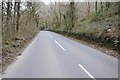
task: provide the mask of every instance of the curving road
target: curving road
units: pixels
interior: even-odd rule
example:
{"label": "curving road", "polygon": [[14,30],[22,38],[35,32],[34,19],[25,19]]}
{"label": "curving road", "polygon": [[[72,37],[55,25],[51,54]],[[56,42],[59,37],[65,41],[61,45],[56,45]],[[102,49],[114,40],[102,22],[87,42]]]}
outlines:
{"label": "curving road", "polygon": [[96,50],[79,43],[66,38],[62,36],[52,32],[46,31],[41,31],[35,38],[32,42],[24,51],[22,56],[18,57],[18,59],[6,70],[4,75],[2,76],[5,78],[118,78],[118,60],[114,58]]}

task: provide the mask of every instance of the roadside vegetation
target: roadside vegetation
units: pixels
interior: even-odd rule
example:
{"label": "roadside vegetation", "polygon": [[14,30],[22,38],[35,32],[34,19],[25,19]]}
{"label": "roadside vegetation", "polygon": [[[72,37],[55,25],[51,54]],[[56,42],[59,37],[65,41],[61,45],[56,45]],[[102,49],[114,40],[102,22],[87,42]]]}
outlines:
{"label": "roadside vegetation", "polygon": [[[92,43],[96,45],[98,45],[102,47],[105,47],[111,50],[117,51],[118,54],[114,53],[111,55],[118,58],[120,51],[120,26],[119,19],[120,13],[119,9],[120,3],[118,2],[81,2],[83,3],[77,2],[71,2],[66,4],[65,4],[63,8],[63,4],[57,3],[53,6],[55,7],[52,11],[54,12],[50,15],[54,14],[52,23],[53,24],[51,25],[55,27],[50,28],[51,31],[66,35],[77,39],[83,40],[87,42]],[[61,7],[61,5],[63,9],[60,9],[56,7]],[[59,17],[63,16],[62,17],[62,18]]]}
{"label": "roadside vegetation", "polygon": [[[0,48],[2,51],[0,52],[0,56],[3,56],[0,59],[0,67],[2,64],[2,70],[4,71],[8,65],[12,63],[16,58],[17,56],[21,55],[20,50],[24,48],[26,44],[31,41],[36,34],[41,30],[47,30],[55,32],[72,37],[78,39],[83,40],[87,42],[92,43],[99,46],[108,48],[108,49],[116,51],[118,53],[120,53],[120,25],[119,21],[120,12],[119,8],[120,6],[120,2],[75,2],[74,0],[66,2],[54,2],[47,4],[46,4],[42,2],[27,2],[20,0],[17,1],[19,2],[15,2],[15,0],[11,0],[11,3],[6,0],[2,0],[0,3],[1,10],[0,13],[1,21],[0,19],[1,25],[2,27],[0,33],[3,35],[0,35],[0,40],[2,44]],[[118,58],[118,54],[114,54],[112,55],[117,55]]]}
{"label": "roadside vegetation", "polygon": [[[39,30],[38,23],[38,16],[39,16],[36,12],[36,8],[38,7],[34,5],[36,5],[35,3],[27,2],[20,2],[22,1],[17,2],[11,1],[12,2],[3,1],[0,5],[2,8],[1,12],[2,26],[2,55],[0,59],[2,62],[1,61],[0,65],[2,65],[2,70],[4,71],[8,65],[12,63],[16,58],[17,56],[21,55],[20,50],[24,48],[26,44],[28,44],[32,38],[36,35]],[[1,35],[0,37],[1,39]]]}

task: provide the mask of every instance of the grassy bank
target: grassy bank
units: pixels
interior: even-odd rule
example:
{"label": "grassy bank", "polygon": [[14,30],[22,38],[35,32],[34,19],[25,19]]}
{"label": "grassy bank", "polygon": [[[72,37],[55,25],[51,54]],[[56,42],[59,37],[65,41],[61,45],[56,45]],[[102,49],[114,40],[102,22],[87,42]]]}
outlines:
{"label": "grassy bank", "polygon": [[76,39],[78,39],[91,43],[99,45],[99,46],[109,48],[107,49],[118,51],[116,52],[120,53],[120,30],[119,25],[120,27],[119,18],[120,16],[118,8],[119,8],[119,3],[110,3],[110,5],[108,9],[105,8],[102,12],[101,9],[98,9],[97,12],[90,12],[92,13],[88,16],[84,18],[80,19],[79,18],[75,19],[74,24],[74,26],[69,29],[71,25],[69,21],[68,24],[70,25],[66,26],[61,25],[60,27],[56,26],[56,28],[50,28],[51,31],[59,33],[65,35],[72,37]]}
{"label": "grassy bank", "polygon": [[96,44],[102,47],[106,47],[106,48],[114,50],[118,52],[119,54],[120,52],[120,35],[119,37],[115,37],[103,36],[99,36],[99,37],[94,35],[94,34],[80,33],[69,32],[65,31],[55,30],[49,30],[60,34],[62,34],[73,38],[82,40],[93,44]]}

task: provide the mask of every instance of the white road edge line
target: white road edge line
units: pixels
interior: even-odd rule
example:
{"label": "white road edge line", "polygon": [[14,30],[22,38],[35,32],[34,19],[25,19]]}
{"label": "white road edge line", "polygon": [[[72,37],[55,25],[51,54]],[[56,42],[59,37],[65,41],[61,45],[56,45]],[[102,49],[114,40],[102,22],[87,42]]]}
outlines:
{"label": "white road edge line", "polygon": [[65,49],[55,40],[54,42],[60,46],[58,47],[61,47],[65,52]]}
{"label": "white road edge line", "polygon": [[90,74],[81,64],[77,65],[85,71],[85,74],[86,72],[89,77],[94,79],[95,80],[96,80],[95,77]]}

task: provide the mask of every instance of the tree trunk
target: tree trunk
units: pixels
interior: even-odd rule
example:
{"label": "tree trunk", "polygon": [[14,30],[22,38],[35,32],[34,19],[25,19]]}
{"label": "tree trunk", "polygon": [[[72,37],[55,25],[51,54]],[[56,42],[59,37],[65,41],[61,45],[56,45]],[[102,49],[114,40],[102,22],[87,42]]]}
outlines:
{"label": "tree trunk", "polygon": [[16,7],[17,3],[16,1],[14,4],[14,12],[13,19],[14,17],[13,21],[14,31],[16,27],[16,11],[17,13],[16,9],[17,5]]}
{"label": "tree trunk", "polygon": [[12,29],[13,39],[15,39],[16,35],[15,36],[16,32],[16,14],[17,10],[16,12],[17,4],[17,2],[14,2],[14,6],[13,10],[14,8],[13,17],[13,25]]}
{"label": "tree trunk", "polygon": [[87,7],[88,5],[87,10],[87,15],[89,18],[90,14],[90,2],[87,2]]}
{"label": "tree trunk", "polygon": [[[10,6],[10,2],[7,2],[7,23],[6,23],[8,26],[10,15],[11,17]],[[6,27],[8,27],[7,25]]]}
{"label": "tree trunk", "polygon": [[3,10],[4,12],[4,6],[3,8],[4,3],[2,1],[2,24],[1,25],[3,29],[3,24],[4,14]]}
{"label": "tree trunk", "polygon": [[17,2],[17,15],[16,28],[17,32],[19,29],[19,24],[20,12],[20,2]]}
{"label": "tree trunk", "polygon": [[101,8],[101,12],[103,12],[103,2],[101,0],[100,4]]}
{"label": "tree trunk", "polygon": [[95,11],[97,15],[97,0],[96,0],[95,5]]}
{"label": "tree trunk", "polygon": [[70,16],[71,22],[71,26],[70,31],[73,27],[74,29],[74,24],[75,14],[74,13],[75,9],[75,5],[74,1],[72,2],[70,2],[70,9],[71,7]]}
{"label": "tree trunk", "polygon": [[7,24],[3,27],[5,27],[4,30],[4,38],[6,44],[6,41],[10,41],[11,39],[11,29],[10,31],[11,26],[10,22],[11,16],[11,2],[6,2],[6,12],[7,14],[6,19],[6,23],[4,24]]}
{"label": "tree trunk", "polygon": [[97,15],[97,7],[98,9],[97,5],[98,7],[97,1],[98,0],[96,0],[95,5],[95,11]]}
{"label": "tree trunk", "polygon": [[[117,2],[116,5],[118,5],[117,9],[118,7],[117,12],[118,16],[119,17],[120,17],[120,6],[120,2]],[[120,36],[120,18],[119,18],[118,17],[118,29],[119,34]]]}
{"label": "tree trunk", "polygon": [[65,22],[66,27],[65,25],[66,29],[68,26],[67,27],[67,22],[66,15],[63,15]]}

